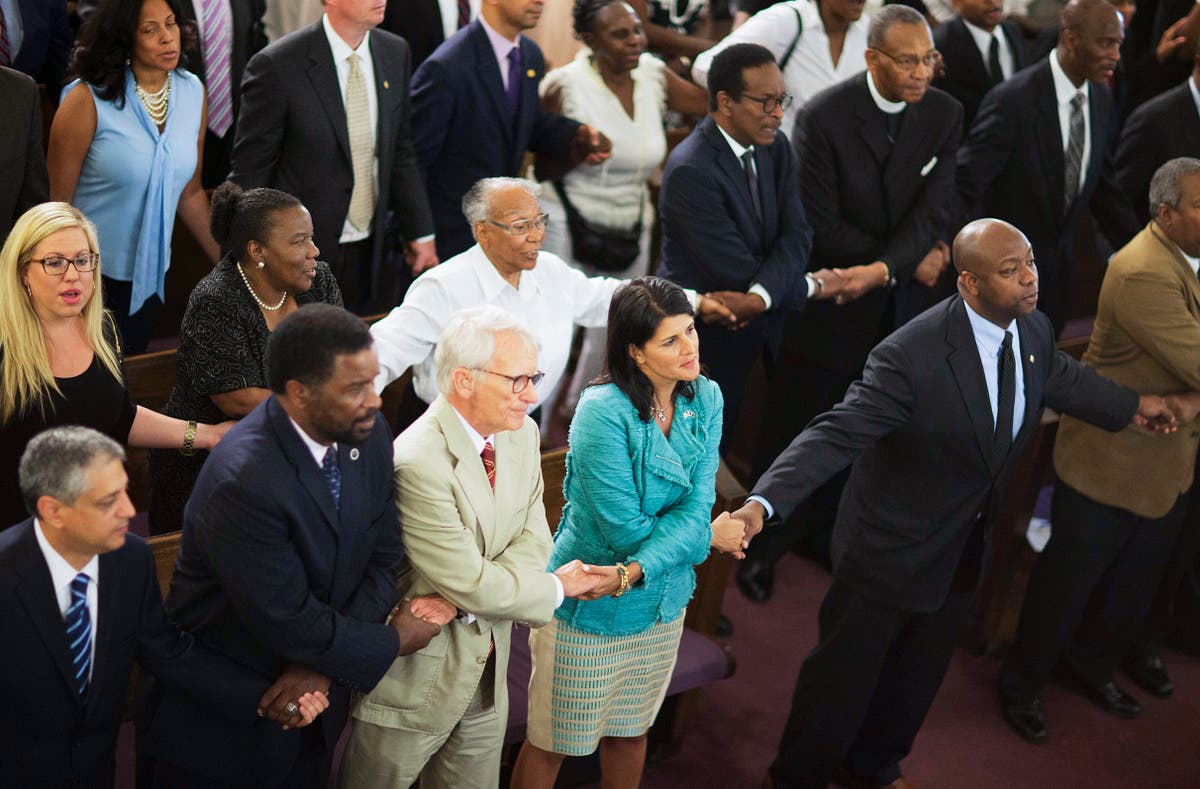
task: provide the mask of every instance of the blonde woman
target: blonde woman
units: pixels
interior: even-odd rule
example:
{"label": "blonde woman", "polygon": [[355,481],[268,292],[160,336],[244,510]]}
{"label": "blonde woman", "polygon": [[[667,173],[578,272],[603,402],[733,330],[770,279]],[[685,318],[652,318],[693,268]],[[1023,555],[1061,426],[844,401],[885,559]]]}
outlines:
{"label": "blonde woman", "polygon": [[33,207],[18,219],[0,253],[0,491],[0,530],[28,517],[16,492],[18,488],[17,467],[28,440],[47,427],[74,424],[95,428],[121,443],[141,447],[212,448],[233,423],[201,425],[168,417],[132,403],[123,381],[121,347],[113,319],[104,311],[100,288],[101,264],[95,227],[80,211],[65,203],[50,202]]}

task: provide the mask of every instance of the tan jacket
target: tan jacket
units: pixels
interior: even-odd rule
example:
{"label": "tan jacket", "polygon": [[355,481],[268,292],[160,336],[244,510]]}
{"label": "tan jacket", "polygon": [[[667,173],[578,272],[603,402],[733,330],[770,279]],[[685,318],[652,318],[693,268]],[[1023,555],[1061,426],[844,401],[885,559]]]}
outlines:
{"label": "tan jacket", "polygon": [[[558,588],[546,569],[552,545],[543,505],[539,431],[528,417],[521,429],[495,435],[496,487],[492,492],[479,455],[450,404],[442,396],[394,442],[396,494],[405,549],[412,566],[397,582],[402,595],[414,596],[436,591],[460,609],[477,617],[471,625],[452,620],[423,651],[396,660],[376,689],[354,702],[353,717],[379,725],[431,733],[449,732],[462,717],[481,679],[494,682],[497,707],[506,697],[506,680],[512,621],[540,627],[553,616]],[[496,651],[494,677],[483,677],[491,640]]]}
{"label": "tan jacket", "polygon": [[[1166,394],[1200,389],[1200,282],[1177,248],[1152,221],[1110,260],[1100,293],[1097,318],[1084,360],[1101,374],[1142,394]],[[1061,479],[1091,499],[1150,518],[1163,517],[1191,484],[1200,435],[1200,420],[1180,426],[1176,433],[1162,437],[1132,425],[1113,434],[1064,415],[1058,431],[1054,455],[1055,469]]]}

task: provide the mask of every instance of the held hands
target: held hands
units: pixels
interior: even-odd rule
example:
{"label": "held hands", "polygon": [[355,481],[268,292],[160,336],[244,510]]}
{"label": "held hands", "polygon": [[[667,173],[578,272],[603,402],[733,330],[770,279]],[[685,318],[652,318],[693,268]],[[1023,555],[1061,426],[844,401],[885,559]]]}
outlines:
{"label": "held hands", "polygon": [[422,649],[440,632],[441,627],[437,623],[415,615],[412,609],[412,601],[406,599],[398,603],[389,617],[387,624],[397,630],[400,638],[399,656],[409,655]]}
{"label": "held hands", "polygon": [[742,546],[748,548],[752,539],[762,530],[766,512],[762,505],[756,501],[747,501],[743,506],[731,514],[731,518],[742,521],[745,525],[745,531]]}
{"label": "held hands", "polygon": [[883,286],[887,278],[887,265],[880,260],[870,264],[832,270],[832,274],[837,278],[837,287],[834,299],[836,304],[845,304],[855,300],[875,289]]}
{"label": "held hands", "polygon": [[[576,559],[565,564],[553,572],[562,583],[565,597],[586,600],[593,600],[616,591],[619,586],[619,576],[615,567],[587,565]],[[630,574],[630,584],[635,582],[632,571],[627,569]],[[637,577],[640,578],[640,569]]]}
{"label": "held hands", "polygon": [[824,300],[835,298],[841,291],[843,280],[827,267],[814,272],[808,272],[810,276],[820,284],[807,295],[809,300]]}
{"label": "held hands", "polygon": [[766,304],[762,297],[756,294],[743,293],[735,291],[717,291],[706,294],[706,298],[716,300],[730,311],[735,316],[738,329],[766,310]]}
{"label": "held hands", "polygon": [[1139,400],[1138,408],[1132,420],[1134,424],[1157,433],[1166,434],[1174,432],[1178,426],[1176,413],[1169,407],[1165,397],[1154,395],[1142,395]]}
{"label": "held hands", "polygon": [[422,241],[413,240],[404,242],[404,254],[406,263],[409,267],[414,277],[426,270],[435,267],[440,263],[436,251],[435,240]]}
{"label": "held hands", "polygon": [[328,677],[298,664],[290,664],[258,702],[257,711],[259,717],[265,717],[280,723],[283,729],[300,728],[308,725],[329,706],[328,691],[331,683]]}
{"label": "held hands", "polygon": [[697,308],[697,315],[704,324],[722,324],[735,329],[738,323],[737,315],[718,299],[709,294],[701,294],[698,299]]}
{"label": "held hands", "polygon": [[1187,392],[1178,394],[1166,395],[1164,399],[1168,408],[1174,413],[1180,425],[1191,424],[1200,414],[1200,392]]}
{"label": "held hands", "polygon": [[608,159],[612,156],[612,141],[601,132],[587,125],[581,125],[576,134],[573,144],[573,153],[576,161],[584,161],[589,164],[599,164]]}
{"label": "held hands", "polygon": [[411,608],[413,615],[442,627],[457,618],[457,607],[452,604],[440,595],[435,593],[414,597],[411,602]]}
{"label": "held hands", "polygon": [[743,550],[748,544],[746,537],[746,522],[732,517],[728,511],[722,513],[711,523],[712,533],[711,547],[723,553],[729,554],[740,560],[746,558]]}
{"label": "held hands", "polygon": [[942,274],[950,264],[950,249],[943,241],[937,241],[917,266],[913,273],[913,278],[922,285],[928,288],[933,288]]}

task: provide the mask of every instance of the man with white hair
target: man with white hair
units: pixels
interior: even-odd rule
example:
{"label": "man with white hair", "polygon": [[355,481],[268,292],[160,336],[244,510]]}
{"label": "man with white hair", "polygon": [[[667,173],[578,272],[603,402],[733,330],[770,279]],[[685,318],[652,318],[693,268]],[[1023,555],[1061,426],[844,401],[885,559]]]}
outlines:
{"label": "man with white hair", "polygon": [[[603,578],[575,560],[552,573],[546,571],[552,544],[544,510],[538,429],[527,413],[537,400],[536,385],[545,375],[538,370],[538,343],[521,320],[498,306],[484,305],[454,314],[438,339],[435,361],[439,395],[427,411],[394,441],[397,498],[405,547],[410,564],[397,583],[404,598],[440,594],[442,603],[463,613],[422,651],[397,659],[374,691],[358,700],[353,711],[356,722],[341,765],[340,787],[408,787],[420,777],[422,787],[497,787],[507,713],[506,681],[512,621],[536,627],[546,623],[566,597],[587,599]],[[414,614],[427,613],[414,602]]]}
{"label": "man with white hair", "polygon": [[[413,389],[423,403],[432,403],[438,394],[434,373],[434,346],[449,317],[458,310],[484,304],[494,304],[522,318],[539,344],[543,378],[534,383],[529,408],[531,412],[555,393],[568,361],[575,326],[605,327],[612,293],[624,281],[605,277],[588,277],[553,254],[541,250],[548,218],[539,203],[540,185],[519,178],[497,177],[480,180],[463,197],[463,210],[478,243],[426,273],[413,282],[402,304],[370,328],[379,355],[380,373],[375,382],[378,392],[413,366]],[[731,315],[718,301],[689,292],[698,313],[706,320],[728,320]],[[401,419],[402,427],[416,414]]]}

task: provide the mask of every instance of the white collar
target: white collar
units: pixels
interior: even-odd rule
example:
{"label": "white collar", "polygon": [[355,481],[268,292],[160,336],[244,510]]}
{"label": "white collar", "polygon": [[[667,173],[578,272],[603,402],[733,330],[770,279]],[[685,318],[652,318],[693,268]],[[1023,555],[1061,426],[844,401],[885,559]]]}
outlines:
{"label": "white collar", "polygon": [[486,443],[492,443],[494,450],[495,446],[494,438],[496,434],[492,434],[485,437],[478,433],[474,428],[453,405],[449,406],[462,425],[477,454],[481,454],[484,448]]}
{"label": "white collar", "polygon": [[991,33],[976,25],[962,18],[963,23],[979,48],[984,49],[990,47],[990,41],[994,38],[998,40],[1002,45],[1005,43],[1001,34],[1001,29],[998,24]]}
{"label": "white collar", "polygon": [[1192,97],[1197,109],[1198,113],[1200,113],[1200,86],[1199,88],[1195,77],[1194,75],[1188,78],[1188,83]]}
{"label": "white collar", "polygon": [[1200,276],[1200,258],[1190,256],[1185,253],[1178,245],[1174,245],[1176,249],[1184,259],[1190,267],[1193,273]]}
{"label": "white collar", "polygon": [[977,342],[984,344],[993,354],[998,354],[1003,342],[1006,331],[1012,332],[1014,340],[1014,354],[1018,349],[1016,343],[1019,338],[1017,324],[1015,318],[1006,328],[1002,328],[983,317],[973,310],[967,301],[963,298],[963,303],[966,310],[968,319]]}
{"label": "white collar", "polygon": [[1058,104],[1069,104],[1077,92],[1083,91],[1084,97],[1085,107],[1090,100],[1090,83],[1086,78],[1078,89],[1063,70],[1057,55],[1057,49],[1053,49],[1049,56],[1050,66]]}
{"label": "white collar", "polygon": [[886,114],[896,114],[902,112],[908,105],[904,102],[893,102],[886,99],[880,94],[871,74],[869,70],[866,71],[866,79],[870,94],[874,102],[879,109]]}
{"label": "white collar", "polygon": [[337,452],[337,442],[330,445],[324,445],[312,439],[300,425],[293,419],[289,416],[289,421],[299,436],[306,447],[312,455],[318,467],[322,467],[324,457],[328,449],[331,447]]}
{"label": "white collar", "polygon": [[507,288],[513,288],[523,302],[532,299],[540,290],[535,272],[541,263],[541,254],[539,250],[539,260],[533,269],[520,272],[518,276],[518,286],[515,288],[501,275],[480,245],[477,243],[465,253],[473,256],[469,259],[475,270],[486,299],[490,302],[496,299]]}
{"label": "white collar", "polygon": [[733,152],[736,158],[740,161],[745,152],[754,150],[754,146],[743,146],[728,134],[714,118],[714,124],[722,136],[726,140]]}
{"label": "white collar", "polygon": [[362,60],[370,60],[370,30],[365,34],[357,49],[352,49],[337,33],[333,28],[326,13],[322,18],[322,25],[328,40],[335,63],[346,59],[353,53],[357,53]]}
{"label": "white collar", "polygon": [[47,564],[54,589],[64,588],[69,586],[79,572],[87,575],[92,583],[98,583],[98,556],[94,555],[81,570],[77,570],[68,563],[47,540],[39,521],[35,517],[34,522],[35,537]]}

